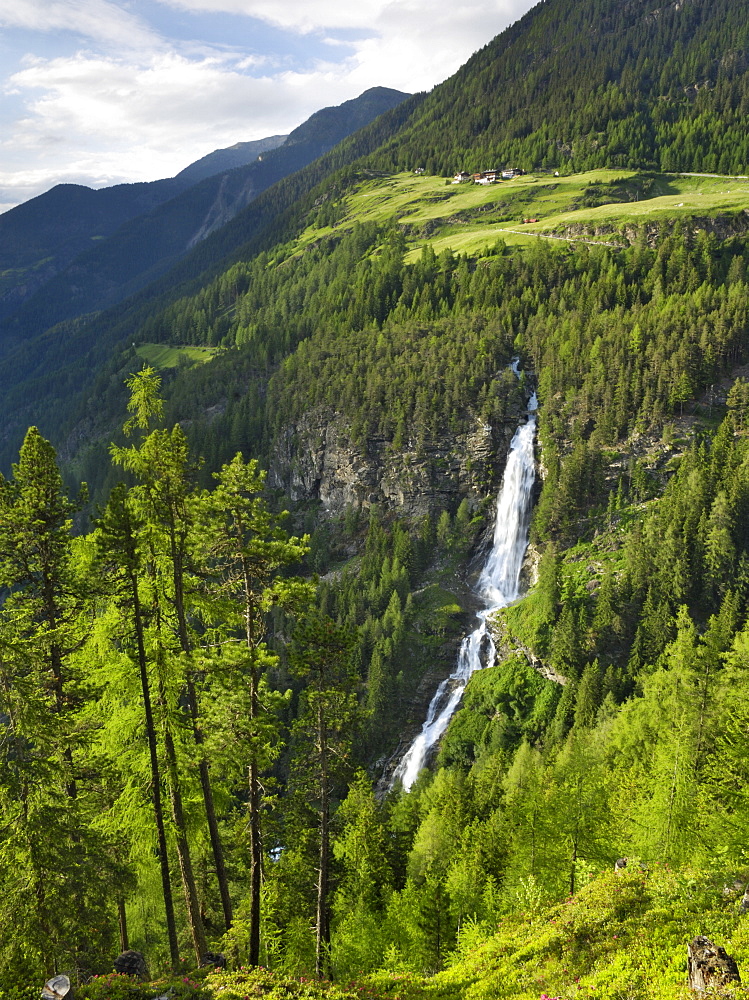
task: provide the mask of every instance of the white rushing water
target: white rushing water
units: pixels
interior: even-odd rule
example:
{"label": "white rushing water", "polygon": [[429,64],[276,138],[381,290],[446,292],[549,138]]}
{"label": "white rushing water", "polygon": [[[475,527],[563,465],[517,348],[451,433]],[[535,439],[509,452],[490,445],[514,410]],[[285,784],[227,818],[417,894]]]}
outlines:
{"label": "white rushing water", "polygon": [[409,790],[424,766],[429,753],[441,737],[458,706],[470,676],[482,667],[494,665],[496,650],[487,626],[487,618],[495,611],[510,604],[520,596],[520,573],[527,546],[533,484],[535,476],[534,443],[537,402],[535,392],[528,403],[528,421],[519,427],[512,439],[502,484],[497,501],[493,545],[478,581],[477,591],[486,606],[477,614],[479,625],[461,644],[456,668],[450,676],[441,683],[431,702],[421,731],[409,748],[394,773],[393,785],[399,780],[405,790]]}

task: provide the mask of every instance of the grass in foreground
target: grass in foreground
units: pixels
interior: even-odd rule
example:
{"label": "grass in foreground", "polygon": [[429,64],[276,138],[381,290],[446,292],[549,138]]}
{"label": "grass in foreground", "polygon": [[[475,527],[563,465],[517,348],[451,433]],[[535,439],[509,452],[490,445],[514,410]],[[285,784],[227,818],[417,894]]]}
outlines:
{"label": "grass in foreground", "polygon": [[[544,899],[543,887],[528,879],[525,912],[509,914],[493,926],[464,920],[457,952],[449,958],[449,968],[433,976],[420,976],[404,969],[389,968],[348,983],[319,982],[310,976],[290,976],[262,969],[206,970],[144,984],[113,974],[99,977],[76,990],[76,1000],[152,1000],[166,995],[177,1000],[355,1000],[559,1000],[686,1000],[686,946],[696,935],[705,934],[735,958],[745,979],[749,973],[749,916],[740,913],[741,891],[732,887],[737,875],[743,880],[745,873],[670,868],[656,863],[650,871],[632,861],[621,875],[609,871],[590,878],[575,895],[555,905]],[[0,993],[0,1000],[38,1000],[39,985]],[[749,997],[749,989],[737,986],[729,995],[739,1000]]]}

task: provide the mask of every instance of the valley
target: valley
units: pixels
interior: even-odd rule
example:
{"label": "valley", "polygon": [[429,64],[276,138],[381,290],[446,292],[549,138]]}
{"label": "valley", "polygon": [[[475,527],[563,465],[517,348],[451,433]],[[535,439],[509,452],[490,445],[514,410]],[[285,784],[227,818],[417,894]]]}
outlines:
{"label": "valley", "polygon": [[[653,10],[644,0],[544,0],[430,92],[368,91],[347,110],[324,109],[256,164],[203,180],[140,217],[108,220],[107,239],[72,260],[4,318],[0,400],[0,1000],[33,1000],[45,976],[65,972],[79,1000],[244,1000],[248,997],[398,1000],[672,1000],[688,997],[686,944],[703,934],[749,967],[749,319],[748,0],[689,0]],[[2,256],[6,292],[69,228],[28,223],[39,206],[13,216],[33,254],[20,262]],[[111,974],[114,956],[134,948],[148,959],[146,980]],[[517,176],[489,184],[454,183],[455,173],[513,164]]]}

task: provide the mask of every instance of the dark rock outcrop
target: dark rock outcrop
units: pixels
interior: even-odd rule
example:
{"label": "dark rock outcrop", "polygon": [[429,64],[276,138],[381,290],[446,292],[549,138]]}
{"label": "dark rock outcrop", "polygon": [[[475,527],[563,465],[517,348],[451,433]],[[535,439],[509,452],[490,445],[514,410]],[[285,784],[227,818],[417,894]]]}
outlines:
{"label": "dark rock outcrop", "polygon": [[225,969],[227,965],[227,961],[225,955],[221,953],[206,952],[202,955],[200,965],[202,967],[209,967]]}
{"label": "dark rock outcrop", "polygon": [[136,977],[143,981],[149,980],[149,975],[148,970],[144,955],[140,952],[135,950],[129,950],[122,953],[115,959],[114,964],[115,971],[120,974]]}

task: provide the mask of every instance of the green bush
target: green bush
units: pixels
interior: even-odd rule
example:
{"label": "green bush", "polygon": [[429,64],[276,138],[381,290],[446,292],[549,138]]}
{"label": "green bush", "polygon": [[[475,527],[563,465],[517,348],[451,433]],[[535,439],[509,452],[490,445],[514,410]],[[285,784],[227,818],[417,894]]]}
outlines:
{"label": "green bush", "polygon": [[187,975],[171,977],[144,984],[133,977],[112,972],[105,975],[94,976],[90,982],[75,991],[76,1000],[153,1000],[157,997],[168,996],[170,1000],[213,1000],[214,994],[195,978]]}

